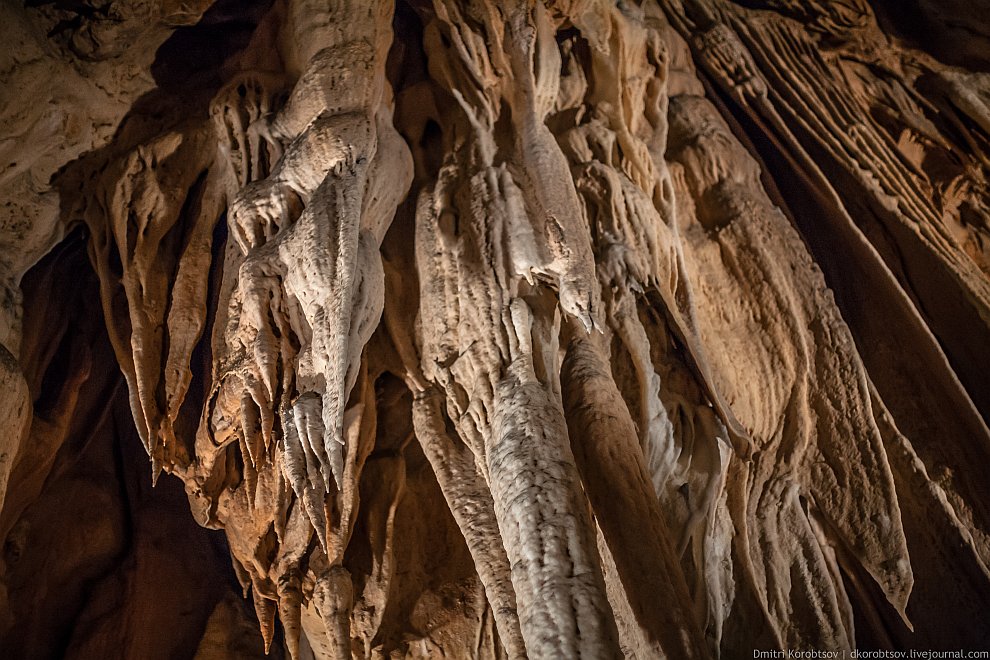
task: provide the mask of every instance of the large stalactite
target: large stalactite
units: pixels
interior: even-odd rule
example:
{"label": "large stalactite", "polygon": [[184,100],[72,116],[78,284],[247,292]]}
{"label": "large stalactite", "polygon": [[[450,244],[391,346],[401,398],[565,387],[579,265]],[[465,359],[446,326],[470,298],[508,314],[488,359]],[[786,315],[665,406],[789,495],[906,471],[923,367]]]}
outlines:
{"label": "large stalactite", "polygon": [[755,649],[990,649],[990,386],[990,19],[962,3],[766,0],[201,0],[90,0],[0,5],[0,349],[0,647],[19,657],[284,657],[751,658]]}

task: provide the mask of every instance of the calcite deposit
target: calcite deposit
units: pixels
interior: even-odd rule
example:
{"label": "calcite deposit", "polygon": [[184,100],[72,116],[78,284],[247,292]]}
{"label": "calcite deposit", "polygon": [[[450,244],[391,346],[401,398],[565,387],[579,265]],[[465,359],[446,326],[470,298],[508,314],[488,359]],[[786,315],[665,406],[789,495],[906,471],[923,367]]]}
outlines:
{"label": "calcite deposit", "polygon": [[990,82],[990,12],[955,1],[831,0],[5,0],[0,8],[0,655],[27,658],[610,658],[752,658],[754,650],[990,649]]}

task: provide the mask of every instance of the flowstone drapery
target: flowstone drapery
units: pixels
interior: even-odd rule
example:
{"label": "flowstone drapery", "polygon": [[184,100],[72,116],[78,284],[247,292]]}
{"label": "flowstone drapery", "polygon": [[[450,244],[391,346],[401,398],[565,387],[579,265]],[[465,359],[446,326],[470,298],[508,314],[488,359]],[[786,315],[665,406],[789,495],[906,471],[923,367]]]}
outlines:
{"label": "flowstone drapery", "polygon": [[[262,640],[228,634],[251,620],[222,588],[200,594],[184,645],[161,651],[214,659],[268,652],[308,657],[751,657],[752,649],[977,648],[990,644],[990,496],[982,468],[990,463],[988,192],[990,141],[990,46],[978,30],[954,47],[952,6],[937,20],[923,1],[909,3],[914,21],[932,23],[929,39],[907,27],[898,3],[684,0],[634,2],[493,0],[221,0],[214,4],[124,2],[5,6],[3,34],[16,48],[0,62],[9,101],[3,105],[0,354],[0,529],[6,544],[0,571],[0,641],[30,656],[45,624],[31,615],[31,573],[62,565],[24,557],[46,507],[68,489],[58,470],[97,471],[99,458],[73,420],[96,414],[99,386],[123,420],[124,399],[156,480],[181,480],[195,522],[221,532],[237,581],[253,607]],[[56,622],[44,655],[152,648],[107,625],[83,635],[95,611],[82,605]],[[106,622],[139,610],[107,594],[97,610]],[[134,441],[122,423],[103,429],[99,448]],[[55,295],[70,266],[80,273],[79,296]],[[124,535],[87,560],[105,565],[126,546]],[[140,494],[120,514],[141,528]],[[53,317],[88,318],[75,334]],[[15,95],[46,94],[45,111]],[[118,455],[114,478],[130,481]],[[93,578],[65,572],[67,584]]]}

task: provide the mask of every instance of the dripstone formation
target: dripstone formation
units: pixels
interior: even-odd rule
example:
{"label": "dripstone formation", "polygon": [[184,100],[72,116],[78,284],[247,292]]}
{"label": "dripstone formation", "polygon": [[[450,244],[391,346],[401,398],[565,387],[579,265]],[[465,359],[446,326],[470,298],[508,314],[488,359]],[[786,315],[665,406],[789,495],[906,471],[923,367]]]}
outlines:
{"label": "dripstone formation", "polygon": [[0,16],[0,647],[12,657],[243,658],[742,658],[757,650],[990,649],[990,185],[990,6],[921,0],[122,0],[3,1]]}

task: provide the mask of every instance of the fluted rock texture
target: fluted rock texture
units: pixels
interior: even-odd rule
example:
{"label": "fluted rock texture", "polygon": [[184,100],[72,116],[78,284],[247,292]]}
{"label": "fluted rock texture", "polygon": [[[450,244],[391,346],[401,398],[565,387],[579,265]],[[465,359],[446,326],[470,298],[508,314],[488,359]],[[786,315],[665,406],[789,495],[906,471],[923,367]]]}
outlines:
{"label": "fluted rock texture", "polygon": [[91,0],[26,3],[4,0],[0,11],[0,473],[0,647],[19,657],[285,657],[750,658],[754,649],[990,648],[990,386],[990,13],[961,2],[866,0]]}

